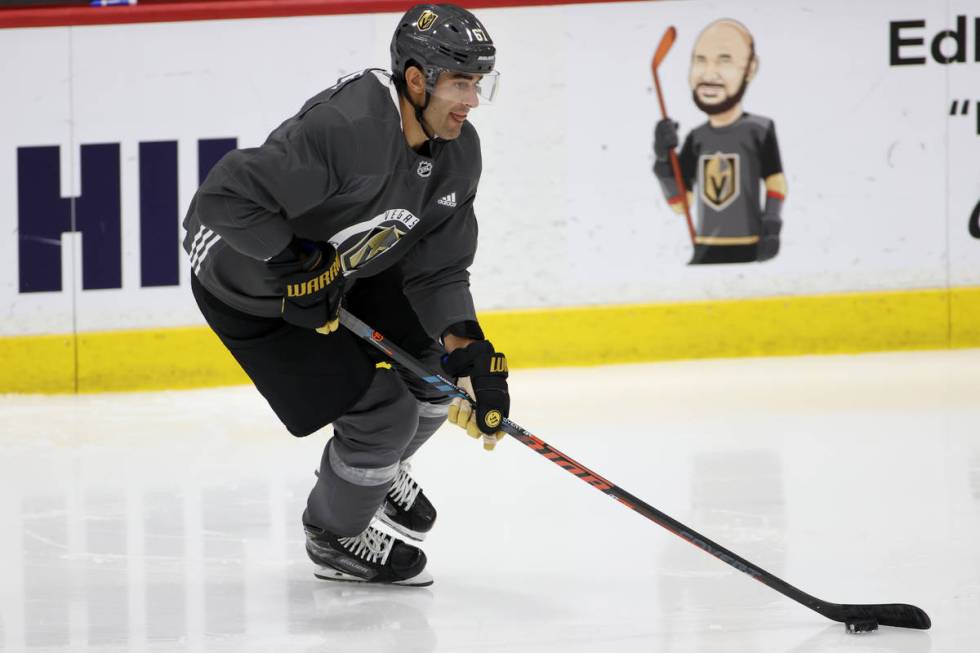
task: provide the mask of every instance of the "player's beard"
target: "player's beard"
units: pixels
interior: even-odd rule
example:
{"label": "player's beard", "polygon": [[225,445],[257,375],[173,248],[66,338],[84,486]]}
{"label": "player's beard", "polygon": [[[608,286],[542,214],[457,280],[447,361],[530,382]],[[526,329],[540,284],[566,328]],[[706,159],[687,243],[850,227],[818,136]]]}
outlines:
{"label": "player's beard", "polygon": [[701,101],[698,95],[697,90],[701,85],[696,86],[692,93],[693,100],[697,107],[703,112],[708,115],[714,115],[726,112],[740,103],[747,89],[749,81],[747,71],[746,72],[739,87],[735,93],[718,103],[709,104]]}

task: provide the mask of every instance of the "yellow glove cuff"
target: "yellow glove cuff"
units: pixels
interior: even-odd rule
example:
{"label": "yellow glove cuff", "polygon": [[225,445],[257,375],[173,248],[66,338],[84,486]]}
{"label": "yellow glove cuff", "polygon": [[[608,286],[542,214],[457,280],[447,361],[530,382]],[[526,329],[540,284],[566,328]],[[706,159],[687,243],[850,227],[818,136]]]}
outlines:
{"label": "yellow glove cuff", "polygon": [[327,335],[336,331],[339,327],[339,318],[328,322],[322,326],[316,329],[317,332],[322,334]]}

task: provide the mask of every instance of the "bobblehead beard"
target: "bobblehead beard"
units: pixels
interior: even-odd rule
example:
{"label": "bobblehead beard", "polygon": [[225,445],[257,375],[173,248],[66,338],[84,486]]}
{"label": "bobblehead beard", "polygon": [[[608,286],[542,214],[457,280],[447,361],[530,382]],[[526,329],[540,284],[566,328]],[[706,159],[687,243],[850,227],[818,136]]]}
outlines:
{"label": "bobblehead beard", "polygon": [[734,94],[717,103],[709,104],[700,100],[697,91],[701,86],[715,86],[717,85],[698,84],[692,92],[693,101],[700,110],[708,115],[714,115],[726,112],[738,104],[742,99],[746,91],[749,82],[748,77],[748,69],[745,70],[741,84]]}

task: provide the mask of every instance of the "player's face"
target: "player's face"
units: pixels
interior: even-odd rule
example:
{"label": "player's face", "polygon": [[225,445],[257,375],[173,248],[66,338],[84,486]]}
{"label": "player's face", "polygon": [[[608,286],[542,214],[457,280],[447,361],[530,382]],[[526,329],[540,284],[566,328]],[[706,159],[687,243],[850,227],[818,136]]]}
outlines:
{"label": "player's face", "polygon": [[696,45],[692,58],[689,80],[695,99],[699,106],[710,107],[725,104],[741,90],[749,72],[750,47],[743,35],[734,29],[720,26],[704,32]]}
{"label": "player's face", "polygon": [[424,114],[428,124],[439,137],[448,140],[456,139],[460,134],[463,125],[468,118],[469,112],[479,106],[482,98],[486,100],[492,97],[493,90],[487,91],[487,84],[495,85],[496,77],[454,72],[441,72]]}

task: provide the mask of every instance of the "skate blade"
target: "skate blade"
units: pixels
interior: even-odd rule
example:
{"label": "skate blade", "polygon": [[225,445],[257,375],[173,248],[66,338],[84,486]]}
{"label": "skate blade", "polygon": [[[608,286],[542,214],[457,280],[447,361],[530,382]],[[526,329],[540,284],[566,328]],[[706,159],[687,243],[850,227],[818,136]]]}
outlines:
{"label": "skate blade", "polygon": [[377,515],[378,518],[382,523],[398,533],[412,540],[419,542],[423,542],[427,534],[427,533],[412,530],[394,521],[390,518],[383,511],[379,511]]}
{"label": "skate blade", "polygon": [[384,583],[376,581],[372,581],[340,571],[331,567],[315,565],[314,576],[319,579],[340,582],[357,583],[367,585],[394,585],[416,587],[425,587],[433,584],[433,578],[428,572],[424,570],[415,576],[404,580]]}

